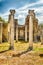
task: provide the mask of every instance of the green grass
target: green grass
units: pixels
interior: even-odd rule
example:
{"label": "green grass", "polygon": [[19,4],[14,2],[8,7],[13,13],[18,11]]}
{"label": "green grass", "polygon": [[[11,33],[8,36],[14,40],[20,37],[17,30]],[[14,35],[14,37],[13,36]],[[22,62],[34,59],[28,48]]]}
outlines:
{"label": "green grass", "polygon": [[0,44],[0,52],[3,51],[8,50],[10,45],[6,42],[7,43],[4,43]]}
{"label": "green grass", "polygon": [[[29,43],[28,42],[27,43],[22,41],[18,41],[18,42],[16,42],[14,41],[14,50],[16,50],[16,51],[12,51],[12,50],[8,51],[2,54],[4,56],[5,55],[5,57],[7,57],[7,60],[5,59],[3,60],[0,59],[0,65],[10,65],[11,64],[11,65],[17,65],[17,62],[19,65],[25,65],[26,64],[27,65],[28,64],[28,65],[31,65],[32,62],[32,65],[33,65],[33,61],[35,65],[43,65],[43,61],[42,58],[38,56],[40,54],[40,52],[39,53],[37,53],[38,51],[42,51],[41,53],[43,52],[43,45],[40,44],[40,43],[35,43],[33,44],[33,51],[35,51],[35,53],[32,53],[32,52],[30,54],[27,54],[25,55],[25,54],[21,55],[20,57],[14,57],[12,58],[12,54],[18,54],[19,52],[16,52],[16,51],[24,51],[27,50],[27,48],[29,47]],[[10,46],[10,44],[8,42],[0,44],[0,53],[2,51],[8,50]],[[28,60],[28,62],[26,62]],[[34,54],[35,54],[35,55]],[[33,56],[34,55],[34,56]]]}
{"label": "green grass", "polygon": [[[28,49],[29,45],[28,41],[27,43],[22,41],[17,41],[19,42],[15,42],[14,45],[14,49],[17,51],[24,51]],[[0,52],[3,51],[8,50],[10,46],[11,45],[7,42],[5,43],[0,44]],[[33,47],[33,51],[37,51],[35,52],[40,51],[42,51],[43,53],[43,46],[42,48],[40,43],[36,44],[38,43],[35,44],[34,42]]]}
{"label": "green grass", "polygon": [[43,53],[43,48],[37,48],[39,47],[35,48],[34,47],[33,51],[42,51]]}

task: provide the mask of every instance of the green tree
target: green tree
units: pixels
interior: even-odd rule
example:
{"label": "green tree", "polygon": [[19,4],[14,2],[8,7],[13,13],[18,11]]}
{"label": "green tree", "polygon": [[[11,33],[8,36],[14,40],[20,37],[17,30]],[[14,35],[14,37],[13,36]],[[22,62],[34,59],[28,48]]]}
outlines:
{"label": "green tree", "polygon": [[1,16],[0,18],[0,22],[6,23],[5,22],[5,21]]}
{"label": "green tree", "polygon": [[43,23],[41,24],[38,25],[42,27],[43,27]]}

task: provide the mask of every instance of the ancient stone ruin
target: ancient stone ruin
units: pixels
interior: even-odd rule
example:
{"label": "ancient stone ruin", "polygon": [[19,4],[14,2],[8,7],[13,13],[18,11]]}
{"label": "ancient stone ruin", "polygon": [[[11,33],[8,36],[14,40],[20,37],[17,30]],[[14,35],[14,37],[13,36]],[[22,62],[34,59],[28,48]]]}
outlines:
{"label": "ancient stone ruin", "polygon": [[[25,24],[23,25],[18,24],[18,19],[16,19],[14,18],[15,10],[10,10],[9,19],[8,19],[8,25],[6,25],[6,28],[3,28],[3,23],[2,22],[0,22],[0,43],[2,43],[3,40],[3,35],[4,34],[3,31],[4,31],[4,29],[5,29],[5,32],[7,30],[7,37],[6,36],[4,38],[6,37],[7,40],[8,40],[9,43],[10,43],[11,49],[14,46],[14,38],[17,42],[18,40],[22,40],[26,42],[29,41],[29,45],[31,49],[31,47],[33,47],[33,42],[38,42],[40,40],[43,43],[43,28],[41,30],[39,30],[39,26],[38,26],[38,19],[36,18],[34,10],[30,10],[28,11],[28,15],[26,16],[26,18],[25,18]],[[42,32],[42,33],[41,32]],[[6,33],[5,33],[6,34]],[[41,33],[41,34],[40,34]]]}

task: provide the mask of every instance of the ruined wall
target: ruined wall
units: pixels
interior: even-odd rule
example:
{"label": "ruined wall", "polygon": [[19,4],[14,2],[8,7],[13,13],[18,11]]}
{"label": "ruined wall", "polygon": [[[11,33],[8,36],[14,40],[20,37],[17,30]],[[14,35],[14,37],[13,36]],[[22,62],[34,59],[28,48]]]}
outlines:
{"label": "ruined wall", "polygon": [[[29,14],[26,16],[26,19],[25,19],[25,24],[21,26],[21,25],[18,24],[18,19],[14,19],[14,39],[16,39],[16,28],[18,26],[18,40],[23,33],[23,38],[22,39],[25,39],[25,25],[27,25],[27,39],[29,40],[29,16],[31,16]],[[29,12],[31,15],[33,15],[34,18],[33,18],[33,36],[35,38],[36,35],[37,35],[38,32],[38,19],[36,17],[34,12],[34,10],[31,10],[31,11],[29,10]],[[8,39],[8,31],[7,30],[8,30],[8,24],[10,24],[8,23],[8,24],[5,24],[3,25],[3,35],[5,35],[3,36],[5,38]],[[11,19],[9,18],[9,20]],[[5,37],[4,36],[5,36]]]}
{"label": "ruined wall", "polygon": [[18,24],[18,19],[14,19],[14,37],[16,40],[16,27]]}
{"label": "ruined wall", "polygon": [[3,33],[2,38],[3,36],[3,41],[8,41],[8,25],[9,24],[5,23],[3,25]]}
{"label": "ruined wall", "polygon": [[20,39],[23,40],[25,39],[25,30],[24,25],[18,25],[18,33],[19,41]]}

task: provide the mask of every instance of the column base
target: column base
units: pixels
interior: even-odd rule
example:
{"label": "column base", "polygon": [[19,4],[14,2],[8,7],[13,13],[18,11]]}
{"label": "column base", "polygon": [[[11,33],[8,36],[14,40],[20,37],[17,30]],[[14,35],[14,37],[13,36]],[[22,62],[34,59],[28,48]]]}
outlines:
{"label": "column base", "polygon": [[18,40],[15,41],[18,42]]}
{"label": "column base", "polygon": [[27,43],[27,41],[24,42]]}
{"label": "column base", "polygon": [[40,44],[43,45],[43,43]]}
{"label": "column base", "polygon": [[31,46],[29,46],[29,50],[33,50],[33,47]]}
{"label": "column base", "polygon": [[9,50],[14,50],[14,48],[15,47],[11,46],[10,45]]}
{"label": "column base", "polygon": [[28,48],[27,51],[29,51],[33,50],[33,47],[32,46]]}

